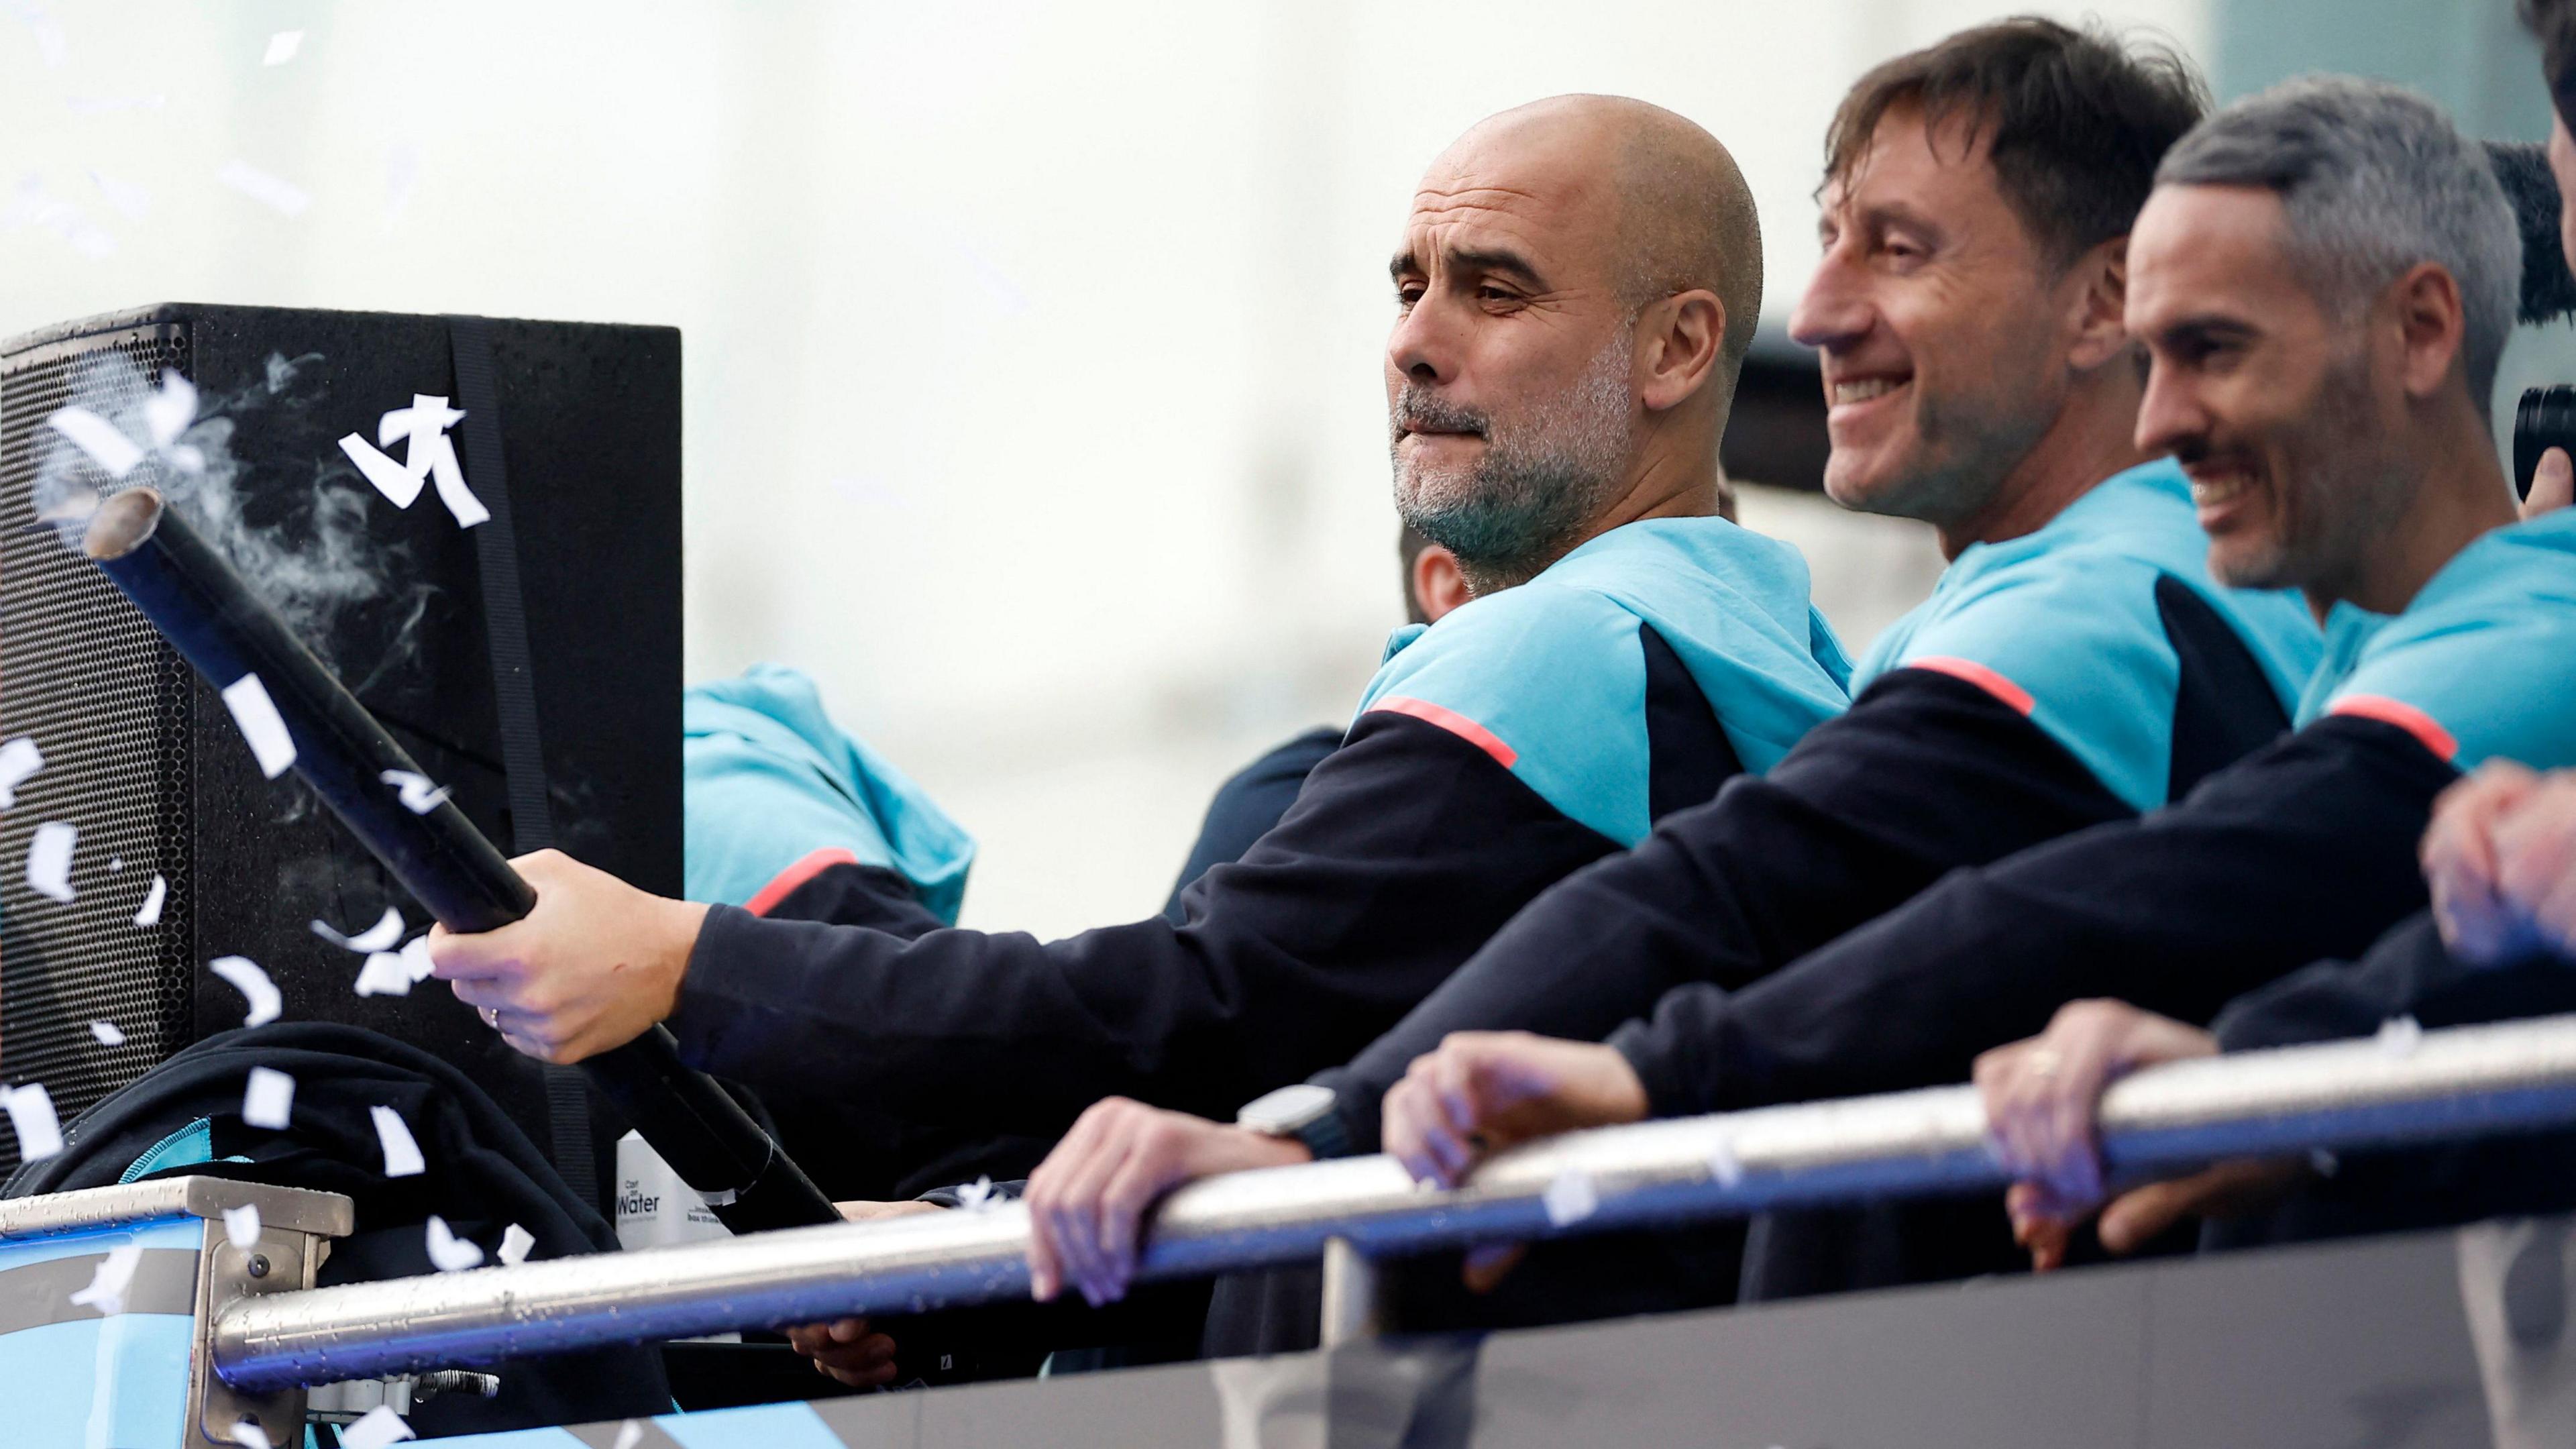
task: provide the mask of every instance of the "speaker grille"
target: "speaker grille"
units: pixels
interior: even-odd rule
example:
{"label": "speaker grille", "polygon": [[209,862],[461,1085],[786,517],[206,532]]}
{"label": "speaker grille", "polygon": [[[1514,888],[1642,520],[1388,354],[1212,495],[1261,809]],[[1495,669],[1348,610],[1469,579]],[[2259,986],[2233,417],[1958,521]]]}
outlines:
{"label": "speaker grille", "polygon": [[[165,366],[187,373],[187,329],[162,324],[81,338],[0,358],[0,739],[31,736],[46,762],[0,819],[0,1080],[44,1084],[65,1121],[148,1070],[191,1039],[193,681],[182,661],[99,572],[35,519],[32,487],[52,436],[43,421],[80,387],[113,375],[128,389],[156,385]],[[38,824],[66,822],[79,828],[70,905],[40,896],[28,886],[23,862]],[[168,891],[157,928],[133,924],[155,873],[166,879]],[[101,1046],[89,1026],[109,1021],[126,1035],[122,1046]],[[0,1118],[0,1166],[18,1162],[16,1138]],[[109,353],[121,353],[133,367],[89,367]],[[98,411],[136,398],[82,399]]]}

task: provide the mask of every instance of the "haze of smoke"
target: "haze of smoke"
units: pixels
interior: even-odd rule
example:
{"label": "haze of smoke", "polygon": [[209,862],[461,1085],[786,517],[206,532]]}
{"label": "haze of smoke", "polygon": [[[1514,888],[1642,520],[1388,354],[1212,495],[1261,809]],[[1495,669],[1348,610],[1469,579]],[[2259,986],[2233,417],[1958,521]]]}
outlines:
{"label": "haze of smoke", "polygon": [[[343,611],[401,594],[412,597],[412,605],[384,656],[368,661],[373,678],[410,655],[430,585],[387,583],[404,576],[405,549],[368,537],[370,496],[331,461],[317,464],[303,500],[277,524],[254,524],[245,512],[251,480],[232,448],[239,425],[269,417],[281,423],[305,401],[291,392],[302,365],[320,358],[270,356],[263,381],[228,396],[202,395],[197,418],[169,449],[155,451],[120,484],[110,483],[76,446],[49,429],[33,488],[38,517],[53,521],[67,546],[78,547],[80,531],[99,498],[121,486],[152,485],[240,572],[248,583],[327,664]],[[143,370],[122,353],[106,353],[87,362],[75,379],[70,401],[112,421],[131,438],[148,439],[142,408],[153,390]],[[262,503],[273,503],[285,483],[261,483]],[[192,449],[203,458],[202,469],[174,461]]]}

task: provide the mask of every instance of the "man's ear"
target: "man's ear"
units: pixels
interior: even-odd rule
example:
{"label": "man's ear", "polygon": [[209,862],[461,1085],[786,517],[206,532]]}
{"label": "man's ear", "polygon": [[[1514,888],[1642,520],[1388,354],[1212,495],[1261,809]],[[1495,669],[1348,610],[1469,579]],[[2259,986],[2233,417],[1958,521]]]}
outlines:
{"label": "man's ear", "polygon": [[2081,289],[2075,300],[2074,341],[2068,357],[2069,365],[2079,372],[2089,372],[2105,364],[2128,357],[2132,344],[2124,323],[2126,296],[2126,235],[2097,244],[2069,267],[2070,277],[2081,280]]}
{"label": "man's ear", "polygon": [[2390,291],[2402,351],[2400,381],[2410,398],[2430,398],[2445,387],[2454,368],[2460,364],[2465,328],[2465,316],[2456,279],[2440,264],[2424,261],[2399,278]]}
{"label": "man's ear", "polygon": [[1670,410],[1699,393],[1716,370],[1728,320],[1723,302],[1712,292],[1694,288],[1645,307],[1638,318],[1637,390],[1640,403],[1649,413]]}
{"label": "man's ear", "polygon": [[1428,543],[1414,558],[1409,581],[1415,603],[1425,621],[1434,623],[1470,599],[1470,592],[1454,555],[1446,547]]}

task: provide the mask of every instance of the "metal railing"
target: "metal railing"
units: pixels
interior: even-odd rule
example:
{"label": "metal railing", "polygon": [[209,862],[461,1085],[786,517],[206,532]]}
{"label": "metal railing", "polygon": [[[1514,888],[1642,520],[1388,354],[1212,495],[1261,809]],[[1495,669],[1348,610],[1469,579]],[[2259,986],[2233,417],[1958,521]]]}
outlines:
{"label": "metal railing", "polygon": [[[1456,1191],[1419,1190],[1390,1158],[1373,1157],[1227,1175],[1183,1188],[1159,1209],[1139,1265],[1144,1279],[1201,1275],[1318,1258],[1334,1240],[1376,1259],[1480,1240],[1536,1238],[1863,1198],[1949,1192],[2002,1185],[1973,1088],[1955,1087],[1659,1122],[1566,1135],[1497,1156]],[[993,1301],[1026,1293],[1027,1213],[1017,1204],[878,1222],[780,1230],[737,1239],[245,1298],[220,1309],[208,1329],[212,1360],[225,1381],[248,1390],[327,1382],[648,1339]],[[2576,1123],[2576,1015],[2231,1056],[2158,1068],[2117,1083],[2104,1102],[2101,1133],[2107,1162],[2122,1176],[2151,1176],[2222,1157],[2390,1145]],[[1572,1175],[1587,1179],[1596,1207],[1577,1222],[1550,1222],[1549,1188]]]}

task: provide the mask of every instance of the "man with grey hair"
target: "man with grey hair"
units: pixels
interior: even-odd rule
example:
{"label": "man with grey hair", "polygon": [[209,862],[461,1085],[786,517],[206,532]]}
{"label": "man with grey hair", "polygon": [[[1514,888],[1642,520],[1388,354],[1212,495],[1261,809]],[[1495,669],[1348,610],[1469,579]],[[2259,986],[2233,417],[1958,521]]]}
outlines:
{"label": "man with grey hair", "polygon": [[2414,852],[2436,794],[2484,759],[2511,758],[2540,769],[2576,762],[2576,517],[2564,511],[2521,523],[2488,435],[2486,401],[2520,269],[2514,221],[2480,153],[2424,100],[2386,84],[2340,79],[2295,82],[2226,108],[2175,145],[2130,239],[2127,323],[2152,360],[2137,441],[2174,454],[2189,475],[2220,578],[2300,588],[2328,628],[2327,661],[2302,702],[2301,728],[2164,810],[1952,875],[1908,904],[1739,993],[1686,985],[1600,1046],[1515,1034],[1453,1034],[1386,1101],[1390,1148],[1462,1162],[1535,1135],[1606,1123],[1920,1086],[1962,1078],[1981,1049],[2039,1030],[2066,1001],[2112,995],[2188,1021],[2206,1021],[2235,995],[2319,958],[2354,955],[2427,899]]}

